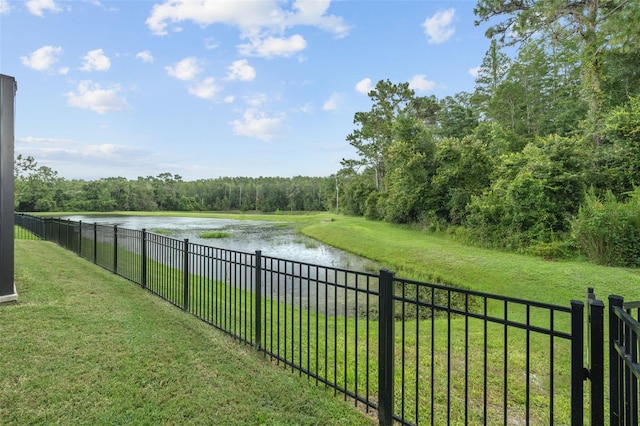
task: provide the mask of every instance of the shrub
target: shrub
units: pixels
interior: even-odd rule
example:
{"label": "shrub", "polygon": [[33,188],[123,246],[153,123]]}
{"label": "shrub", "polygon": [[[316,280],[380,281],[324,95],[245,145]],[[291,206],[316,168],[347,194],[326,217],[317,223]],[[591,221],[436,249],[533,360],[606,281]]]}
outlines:
{"label": "shrub", "polygon": [[556,240],[549,242],[543,242],[532,246],[527,249],[527,253],[536,256],[551,260],[552,259],[564,259],[574,257],[577,251],[574,240],[569,239],[564,240]]}
{"label": "shrub", "polygon": [[529,248],[538,244],[552,242],[571,230],[570,218],[576,214],[585,190],[585,160],[577,140],[550,136],[530,143],[520,152],[502,156],[495,172],[496,177],[491,186],[479,196],[473,195],[467,207],[467,215],[464,225],[468,228],[467,237],[479,243],[492,247],[524,252]]}
{"label": "shrub", "polygon": [[600,264],[614,266],[640,266],[640,188],[635,188],[627,202],[619,202],[613,193],[608,191],[602,200],[594,195],[593,191],[587,195],[576,218],[572,223],[576,241],[583,254],[592,261]]}

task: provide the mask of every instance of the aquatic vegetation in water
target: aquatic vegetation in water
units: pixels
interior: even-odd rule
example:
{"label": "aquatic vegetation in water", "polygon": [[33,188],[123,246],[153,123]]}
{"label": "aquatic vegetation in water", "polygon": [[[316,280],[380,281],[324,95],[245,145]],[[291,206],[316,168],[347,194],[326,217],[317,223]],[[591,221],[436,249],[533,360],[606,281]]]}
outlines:
{"label": "aquatic vegetation in water", "polygon": [[222,231],[206,231],[208,232],[203,232],[199,234],[200,239],[201,238],[210,239],[215,239],[226,238],[232,235],[228,232]]}
{"label": "aquatic vegetation in water", "polygon": [[171,234],[171,230],[159,228],[160,229],[155,229],[151,230],[151,232],[156,234],[163,235],[169,235]]}

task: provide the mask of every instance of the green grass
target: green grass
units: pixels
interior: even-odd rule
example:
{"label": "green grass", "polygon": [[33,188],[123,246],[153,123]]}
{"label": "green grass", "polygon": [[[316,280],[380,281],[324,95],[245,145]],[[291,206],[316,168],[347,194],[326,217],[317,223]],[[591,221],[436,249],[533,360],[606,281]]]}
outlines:
{"label": "green grass", "polygon": [[[325,243],[373,260],[396,272],[398,276],[420,280],[441,282],[485,292],[545,302],[567,304],[573,299],[584,300],[587,287],[594,287],[597,296],[604,298],[610,294],[619,294],[630,300],[640,300],[640,269],[604,267],[581,260],[566,260],[550,261],[537,257],[485,249],[465,245],[444,234],[428,234],[410,227],[369,220],[358,217],[341,216],[326,212],[301,214],[266,214],[198,212],[111,212],[98,214],[157,216],[177,216],[286,221],[306,235]],[[57,212],[46,214],[55,216],[86,213]]]}
{"label": "green grass", "polygon": [[228,232],[222,231],[206,231],[208,232],[203,232],[199,234],[200,239],[201,238],[208,239],[217,239],[226,238],[232,235]]}
{"label": "green grass", "polygon": [[15,225],[14,228],[14,239],[27,240],[38,240],[39,238],[34,234],[26,229],[25,229],[20,226]]}
{"label": "green grass", "polygon": [[336,247],[346,250],[378,262],[390,269],[395,270],[398,276],[422,280],[443,282],[479,291],[543,302],[567,305],[572,299],[585,300],[587,287],[593,287],[598,297],[604,300],[610,294],[619,294],[630,300],[640,300],[640,269],[604,267],[579,260],[550,261],[535,257],[468,246],[460,243],[445,235],[424,233],[408,227],[373,221],[368,221],[362,218],[340,217],[333,221],[317,222],[302,229],[304,234]]}
{"label": "green grass", "polygon": [[211,327],[124,280],[50,243],[37,241],[16,241],[16,283],[19,294],[19,302],[0,306],[0,322],[2,326],[0,377],[0,417],[3,424],[339,424],[371,424],[371,420],[307,380],[284,372],[249,347],[242,345]]}
{"label": "green grass", "polygon": [[[447,283],[484,292],[567,306],[572,299],[584,301],[587,287],[594,287],[597,296],[604,301],[609,294],[620,294],[627,300],[640,300],[640,269],[603,267],[578,260],[549,261],[536,257],[476,248],[460,244],[446,235],[425,233],[403,226],[327,214],[296,216],[294,226],[313,238],[371,259],[397,272],[400,277]],[[435,400],[435,418],[443,418],[447,392],[457,405],[463,397],[465,364],[469,373],[471,419],[480,421],[479,412],[483,399],[487,396],[490,422],[501,422],[503,379],[501,375],[504,342],[503,327],[489,326],[487,357],[489,365],[488,390],[483,394],[482,379],[483,351],[475,348],[482,348],[484,335],[480,324],[467,325],[463,319],[454,317],[449,325],[445,318],[438,318],[434,321],[411,321],[396,324],[396,388],[399,389],[402,371],[408,379],[420,375],[421,385],[417,397],[412,389],[406,390],[408,400],[419,399],[421,422],[429,420],[430,398]],[[285,347],[315,341],[326,342],[332,353],[329,365],[338,360],[338,377],[347,376],[347,387],[364,389],[363,356],[360,340],[344,345],[344,336],[364,335],[364,321],[325,318],[301,312],[275,304],[268,313],[279,317],[275,324],[283,324],[282,312],[288,312],[289,320],[314,323],[316,318],[330,330],[329,334],[298,327],[302,336],[277,336],[269,342]],[[511,328],[508,335],[509,395],[509,418],[518,421],[524,420],[524,384],[525,352],[526,332]],[[548,338],[533,334],[531,338],[531,422],[544,424],[548,392]],[[557,423],[568,421],[569,355],[567,341],[556,344],[555,365],[556,377],[555,390]],[[374,383],[377,376],[377,324],[374,320],[370,325],[371,364],[368,370]],[[402,370],[401,334],[403,326],[409,330],[420,328],[420,342],[414,342],[410,331],[404,343],[406,365]],[[533,324],[545,325],[546,316],[533,313],[531,319]],[[463,413],[455,407],[451,414],[453,423],[459,422]],[[567,331],[568,320],[556,318],[556,327]],[[451,383],[446,383],[448,363],[456,374]],[[523,312],[509,311],[509,319],[525,317]],[[453,339],[449,342],[441,340],[449,327]],[[357,381],[351,368],[359,358]],[[501,307],[489,305],[489,312],[497,315]],[[469,353],[464,346],[464,334],[469,336]],[[436,385],[433,391],[426,385],[432,378]],[[435,339],[435,351],[429,346],[432,334]],[[308,365],[311,371],[324,366]],[[280,317],[273,310],[279,306],[281,310]],[[406,407],[408,415],[412,415],[413,407]],[[396,407],[399,408],[399,391],[396,395]],[[374,398],[377,391],[374,386],[370,388]],[[432,350],[434,354],[433,365],[430,356]],[[304,359],[304,353],[294,354]],[[416,368],[416,353],[420,362]],[[337,346],[332,343],[337,335]]]}
{"label": "green grass", "polygon": [[[374,260],[397,272],[398,276],[421,280],[446,283],[478,291],[535,301],[568,306],[571,300],[585,301],[587,287],[593,287],[598,298],[607,303],[607,297],[612,294],[622,295],[628,301],[640,300],[640,269],[604,267],[579,260],[549,261],[541,258],[467,246],[441,234],[427,234],[408,227],[347,217],[340,217],[333,221],[317,223],[303,228],[303,233],[331,245]],[[525,397],[521,376],[513,375],[514,371],[524,371],[525,337],[521,330],[510,330],[509,335],[509,374],[521,382],[514,384],[514,392],[508,402],[511,418],[522,420]],[[548,367],[544,368],[545,351],[549,344],[545,339],[534,336],[531,345],[533,388],[541,388],[542,392],[532,395],[533,423],[545,423],[544,418],[537,418],[535,406],[545,394],[544,389],[548,384]],[[569,411],[566,397],[569,387],[569,347],[556,347],[555,365],[556,375],[556,415],[567,416]],[[488,334],[488,358],[495,361],[498,368],[490,378],[487,398],[494,409],[500,410],[502,392],[500,388],[500,347],[504,346],[502,329]],[[461,336],[452,343],[453,365],[464,365],[464,347],[460,345],[465,326],[460,320],[454,320],[451,325],[452,335]],[[471,364],[469,382],[477,384],[479,370],[476,358],[484,351],[472,349],[469,359]],[[462,370],[454,378],[452,398],[461,398]],[[481,348],[480,334],[470,329],[469,348]],[[429,347],[422,344],[412,350],[419,351],[421,363],[428,362]],[[441,385],[433,399],[442,402],[447,393],[441,382],[443,375],[435,374]],[[437,363],[447,362],[446,351],[439,350],[435,357]],[[406,372],[409,376],[429,373],[425,364],[422,369]],[[568,331],[568,320],[556,321],[556,326]],[[531,321],[535,323],[545,320],[543,316],[532,314]],[[419,398],[426,403],[430,397],[422,388]],[[476,393],[483,387],[475,386],[472,393],[477,399],[484,396]],[[442,330],[443,318],[438,318],[433,324]],[[523,312],[510,312],[509,317],[523,317]],[[428,329],[429,321],[421,321],[421,330]],[[605,314],[605,342],[608,337],[608,327]],[[489,312],[498,315],[496,308],[489,307]],[[605,360],[608,356],[608,346],[605,344]],[[407,356],[409,364],[416,357]],[[560,417],[561,422],[568,421],[568,417]],[[608,375],[608,364],[604,372]],[[589,404],[587,396],[585,406]]]}
{"label": "green grass", "polygon": [[156,229],[154,229],[150,231],[154,233],[156,234],[168,236],[171,235],[171,230],[160,228]]}
{"label": "green grass", "polygon": [[[408,321],[396,323],[396,389],[402,388],[402,375],[406,380],[406,404],[404,412],[409,421],[417,414],[424,421],[431,418],[430,399],[434,398],[434,418],[442,419],[447,417],[446,395],[450,394],[453,402],[450,417],[452,423],[464,422],[465,380],[469,393],[468,418],[474,423],[483,423],[483,401],[486,396],[488,406],[487,423],[500,423],[502,419],[504,376],[502,372],[506,345],[509,365],[507,406],[509,418],[522,422],[526,417],[524,401],[526,369],[525,343],[528,336],[525,331],[510,327],[507,343],[504,343],[504,327],[489,323],[487,337],[488,385],[484,393],[484,351],[473,348],[483,348],[484,324],[481,320],[466,321],[458,316],[453,316],[450,323],[441,315],[434,321]],[[368,376],[368,395],[375,401],[377,397],[377,368],[378,323],[374,314],[368,325],[363,317],[338,318],[322,315],[323,310],[308,312],[299,301],[293,307],[289,298],[288,305],[268,299],[263,307],[263,347],[280,357],[351,391],[357,390],[365,396]],[[251,341],[253,337],[253,293],[196,275],[190,275],[190,312],[195,314]],[[549,375],[549,338],[533,333],[529,336],[532,349],[530,362],[531,402],[530,421],[543,424],[548,415]],[[182,273],[177,265],[171,266],[148,261],[147,287],[182,307]],[[568,421],[569,405],[569,378],[567,374],[557,373],[555,377],[555,420],[560,423]],[[556,368],[567,370],[569,363],[569,342],[555,340],[554,345]],[[140,260],[121,249],[119,268],[120,273],[139,269]],[[531,312],[531,324],[547,328],[548,316],[535,311]],[[568,332],[569,323],[567,314],[555,317],[555,328]],[[490,303],[487,309],[497,317],[502,317],[501,303]],[[509,311],[509,320],[524,319],[524,311],[513,309]],[[396,392],[396,414],[401,412],[401,393]],[[420,376],[420,389],[416,392],[413,380]],[[360,294],[358,307],[365,307],[366,299]],[[451,383],[447,383],[450,371],[455,375]],[[369,303],[375,307],[378,301],[373,296]],[[482,312],[477,303],[473,312]],[[415,412],[416,400],[420,409]],[[351,307],[355,301],[351,294]],[[416,365],[416,355],[421,354]],[[465,335],[469,339],[465,347]],[[470,374],[464,377],[465,369]]]}

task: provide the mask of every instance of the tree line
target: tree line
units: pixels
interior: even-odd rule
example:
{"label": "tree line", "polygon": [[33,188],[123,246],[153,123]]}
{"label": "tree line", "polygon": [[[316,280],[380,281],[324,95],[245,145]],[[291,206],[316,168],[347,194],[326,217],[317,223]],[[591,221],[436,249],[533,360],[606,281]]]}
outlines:
{"label": "tree line", "polygon": [[[223,178],[184,182],[180,176],[167,173],[131,181],[123,178],[110,178],[89,182],[64,180],[48,167],[38,167],[34,159],[18,157],[16,164],[16,209],[21,210],[258,210],[262,211],[329,210],[433,230],[440,230],[474,244],[553,257],[583,255],[599,263],[633,266],[640,265],[640,82],[640,3],[628,0],[558,2],[478,0],[475,9],[478,24],[491,23],[486,35],[492,40],[479,69],[474,90],[438,99],[434,96],[417,96],[408,84],[381,80],[369,94],[371,110],[354,113],[354,129],[345,139],[356,149],[356,158],[344,159],[335,175],[321,178]],[[506,55],[505,46],[515,46],[515,55]]]}
{"label": "tree line", "polygon": [[39,212],[44,211],[97,211],[101,212],[120,211],[257,211],[266,212],[289,211],[322,211],[333,208],[336,203],[335,178],[303,177],[284,178],[280,177],[261,177],[257,178],[239,177],[225,177],[192,181],[184,181],[180,175],[166,173],[129,180],[123,177],[112,177],[89,181],[64,179],[47,166],[39,166],[35,158],[18,155],[15,162],[15,211]]}

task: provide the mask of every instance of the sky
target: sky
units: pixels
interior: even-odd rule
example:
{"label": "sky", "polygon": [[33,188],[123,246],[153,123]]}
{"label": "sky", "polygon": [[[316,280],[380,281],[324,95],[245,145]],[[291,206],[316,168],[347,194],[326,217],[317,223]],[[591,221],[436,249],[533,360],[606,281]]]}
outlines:
{"label": "sky", "polygon": [[408,82],[417,95],[441,98],[474,89],[475,77],[490,42],[485,36],[486,27],[474,25],[474,1],[289,0],[0,0],[0,72],[17,80],[15,135],[15,153],[34,157],[40,166],[49,166],[65,179],[96,179],[121,176],[130,179],[168,173],[180,175],[185,180],[243,176],[329,176],[339,170],[342,158],[358,158],[345,137],[354,130],[354,113],[372,109],[368,92],[381,80]]}

